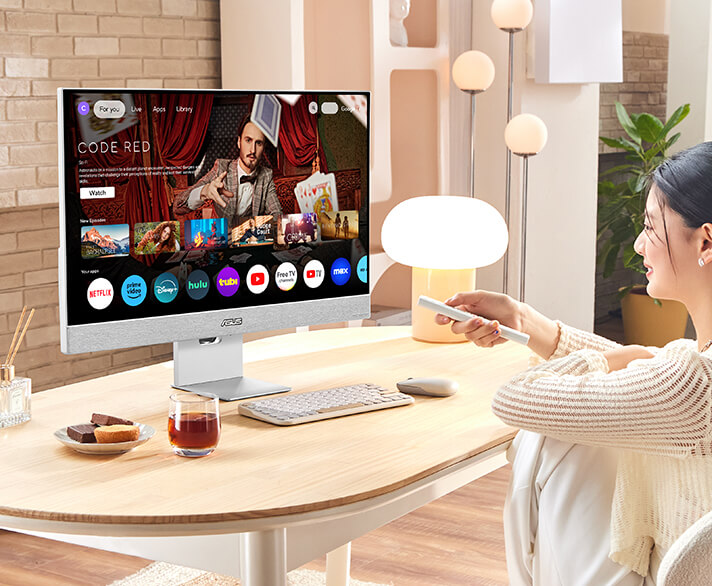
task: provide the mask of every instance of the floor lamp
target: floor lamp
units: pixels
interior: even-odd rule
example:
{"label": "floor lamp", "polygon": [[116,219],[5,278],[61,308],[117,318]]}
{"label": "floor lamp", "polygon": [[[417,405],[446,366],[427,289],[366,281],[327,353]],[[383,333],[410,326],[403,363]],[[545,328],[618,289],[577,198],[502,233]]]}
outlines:
{"label": "floor lamp", "polygon": [[475,172],[475,96],[489,88],[494,80],[495,70],[492,60],[485,54],[479,51],[473,50],[460,54],[452,65],[452,79],[459,89],[466,93],[470,94],[471,102],[471,140],[470,197],[474,198],[475,194],[474,184]]}
{"label": "floor lamp", "polygon": [[548,135],[546,126],[542,120],[533,114],[521,114],[511,119],[505,129],[505,141],[509,149],[515,154],[523,158],[523,170],[521,214],[520,273],[519,301],[524,302],[526,257],[527,213],[528,178],[528,167],[529,157],[536,155],[542,150],[546,143]]}
{"label": "floor lamp", "polygon": [[[513,60],[514,34],[525,29],[531,21],[533,14],[533,7],[530,0],[494,0],[491,7],[491,17],[495,25],[501,30],[508,33],[509,41],[508,80],[507,123],[512,119],[513,97]],[[506,168],[505,201],[505,221],[508,227],[510,226],[511,189],[511,172],[512,154],[511,150],[507,149]],[[503,260],[503,293],[508,294],[508,252],[505,252]]]}

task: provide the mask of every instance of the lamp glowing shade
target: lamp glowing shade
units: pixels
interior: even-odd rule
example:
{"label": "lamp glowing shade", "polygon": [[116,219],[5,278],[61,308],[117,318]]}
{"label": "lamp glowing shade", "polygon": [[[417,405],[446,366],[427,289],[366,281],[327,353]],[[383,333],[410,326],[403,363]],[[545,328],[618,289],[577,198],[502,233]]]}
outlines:
{"label": "lamp glowing shade", "polygon": [[510,150],[514,153],[521,156],[527,156],[534,155],[540,152],[547,142],[548,134],[546,126],[542,120],[534,115],[525,113],[514,117],[507,125],[505,129],[505,142]]}
{"label": "lamp glowing shade", "polygon": [[491,17],[495,25],[501,30],[514,32],[519,31],[527,27],[531,21],[533,14],[533,8],[531,0],[494,0],[491,7]]}
{"label": "lamp glowing shade", "polygon": [[389,257],[399,263],[413,267],[432,269],[470,269],[487,266],[497,261],[505,252],[508,242],[508,232],[503,218],[493,206],[481,200],[460,196],[423,196],[405,200],[393,208],[386,217],[382,229],[382,245]]}
{"label": "lamp glowing shade", "polygon": [[490,58],[481,51],[468,51],[459,55],[453,64],[452,71],[452,77],[454,82],[460,90],[474,92],[480,92],[489,88],[494,80],[495,71],[494,64]]}

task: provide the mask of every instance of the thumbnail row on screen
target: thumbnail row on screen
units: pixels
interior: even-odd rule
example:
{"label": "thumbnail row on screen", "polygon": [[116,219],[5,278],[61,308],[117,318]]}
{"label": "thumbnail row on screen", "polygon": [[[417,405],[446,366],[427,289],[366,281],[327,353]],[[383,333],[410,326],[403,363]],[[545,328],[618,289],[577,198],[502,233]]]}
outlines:
{"label": "thumbnail row on screen", "polygon": [[[171,221],[136,223],[133,230],[133,253],[138,255],[157,254],[182,250],[212,250],[250,246],[284,245],[341,239],[354,239],[359,237],[358,211],[344,211],[340,212],[292,214],[277,217],[271,215],[251,217],[229,231],[226,218],[188,220],[184,222]],[[131,253],[130,224],[92,224],[81,226],[81,256],[85,259],[105,258],[126,256]]]}
{"label": "thumbnail row on screen", "polygon": [[[87,291],[87,301],[92,308],[99,310],[109,307],[115,299],[120,299],[127,305],[133,307],[140,305],[150,296],[152,301],[166,304],[175,300],[183,287],[188,297],[194,301],[201,301],[213,291],[223,297],[232,297],[237,294],[243,284],[251,294],[260,294],[265,292],[270,284],[270,272],[264,265],[253,265],[242,278],[238,271],[231,266],[225,266],[211,279],[205,271],[199,269],[193,270],[184,278],[179,279],[177,273],[169,271],[159,274],[149,285],[140,275],[132,275],[116,284],[104,277],[94,279],[89,285]],[[345,285],[355,276],[363,283],[367,283],[367,256],[362,256],[354,270],[350,262],[342,257],[336,259],[331,265],[328,272],[331,282],[339,286]],[[291,262],[283,262],[274,270],[273,277],[275,285],[282,291],[291,291],[299,280],[299,269]],[[315,290],[324,283],[327,273],[324,266],[318,259],[308,261],[301,271],[301,279],[306,286]]]}

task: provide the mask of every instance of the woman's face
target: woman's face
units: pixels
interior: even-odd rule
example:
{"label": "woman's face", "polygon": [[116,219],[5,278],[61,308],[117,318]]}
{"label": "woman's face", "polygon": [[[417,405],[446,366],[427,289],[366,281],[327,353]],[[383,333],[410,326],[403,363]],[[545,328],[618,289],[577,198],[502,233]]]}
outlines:
{"label": "woman's face", "polygon": [[166,226],[163,230],[161,234],[160,241],[163,242],[169,239],[171,231],[169,226]]}
{"label": "woman's face", "polygon": [[652,297],[659,299],[673,299],[683,301],[690,288],[691,278],[699,270],[698,259],[699,255],[698,242],[694,237],[696,230],[686,226],[682,217],[667,206],[661,208],[660,204],[661,196],[653,184],[646,206],[646,216],[644,228],[634,243],[634,250],[642,256],[647,271],[646,276],[648,280],[647,292]]}

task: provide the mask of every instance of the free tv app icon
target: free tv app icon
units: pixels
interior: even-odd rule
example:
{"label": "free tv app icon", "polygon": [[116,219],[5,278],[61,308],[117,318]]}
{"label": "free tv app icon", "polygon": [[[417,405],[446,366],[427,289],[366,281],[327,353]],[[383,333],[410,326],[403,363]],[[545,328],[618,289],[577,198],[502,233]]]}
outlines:
{"label": "free tv app icon", "polygon": [[249,291],[255,294],[260,294],[265,291],[269,283],[269,274],[266,268],[262,265],[256,265],[251,267],[247,274],[246,280]]}

